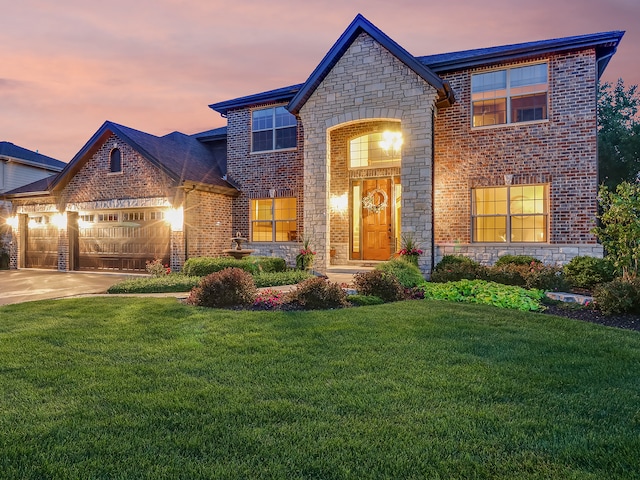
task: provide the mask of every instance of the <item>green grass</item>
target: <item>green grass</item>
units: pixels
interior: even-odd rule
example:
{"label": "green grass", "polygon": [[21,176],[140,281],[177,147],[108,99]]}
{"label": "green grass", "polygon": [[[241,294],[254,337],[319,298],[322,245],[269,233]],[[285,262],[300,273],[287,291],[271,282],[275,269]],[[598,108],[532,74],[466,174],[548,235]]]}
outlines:
{"label": "green grass", "polygon": [[173,299],[107,298],[101,297],[18,304],[0,308],[0,466],[2,479],[79,478],[274,478],[371,479],[530,478],[592,479],[639,478],[640,461],[640,334],[526,312],[435,301],[413,301],[329,311],[299,312],[265,312],[210,310],[185,306]]}

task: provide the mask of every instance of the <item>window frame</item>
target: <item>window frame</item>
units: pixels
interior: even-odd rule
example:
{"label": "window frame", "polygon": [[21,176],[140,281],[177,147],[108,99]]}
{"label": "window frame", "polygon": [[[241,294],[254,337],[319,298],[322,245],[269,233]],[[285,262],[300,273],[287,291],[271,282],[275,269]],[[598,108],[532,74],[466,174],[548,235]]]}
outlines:
{"label": "window frame", "polygon": [[[536,123],[545,122],[549,122],[549,107],[550,99],[549,92],[550,78],[548,61],[540,61],[524,64],[518,64],[507,67],[501,67],[473,73],[470,76],[470,125],[473,130]],[[538,65],[545,65],[546,69],[546,89],[537,89],[522,94],[512,93],[512,89],[520,88],[521,86],[512,87],[511,82],[511,71],[521,68],[537,66]],[[545,110],[545,114],[544,118],[531,120],[513,121],[512,116],[512,100],[538,95],[543,93],[546,95]],[[505,81],[504,96],[496,96],[491,98],[474,100],[473,77],[503,71],[505,72]],[[478,102],[503,99],[505,102],[505,122],[474,126],[474,104]],[[501,90],[503,89],[497,89],[484,92],[474,92],[477,93],[483,93]],[[533,83],[534,86],[539,84]]]}
{"label": "window frame", "polygon": [[[549,184],[543,183],[535,183],[533,184],[520,184],[506,185],[484,186],[473,187],[471,190],[471,242],[475,244],[549,244],[550,242],[550,188]],[[531,213],[512,213],[512,199],[511,195],[512,189],[527,187],[536,187],[539,186],[543,187],[543,212],[539,213],[535,212]],[[540,216],[544,217],[544,240],[540,241],[533,240],[531,241],[512,241],[513,231],[513,218],[528,216]],[[506,214],[476,214],[476,191],[480,190],[495,189],[506,188]],[[498,218],[505,218],[505,234],[506,238],[504,242],[496,241],[481,241],[477,239],[476,219],[489,217]]]}
{"label": "window frame", "polygon": [[[250,236],[251,242],[260,243],[280,243],[293,242],[297,241],[298,225],[298,199],[294,196],[289,196],[285,197],[269,197],[251,198],[249,202],[249,208]],[[294,200],[294,208],[295,214],[294,218],[276,219],[276,203],[283,200]],[[296,227],[295,232],[295,238],[289,238],[286,240],[278,240],[278,224],[288,223],[289,222],[294,222]],[[260,201],[270,201],[270,219],[254,219],[255,203]],[[255,225],[260,223],[271,224],[271,240],[256,240],[254,237],[255,230]]]}
{"label": "window frame", "polygon": [[[110,150],[109,157],[109,174],[121,174],[123,171],[123,158],[122,151],[119,147],[115,147]],[[117,151],[118,155],[117,170],[113,167],[117,164],[114,161],[114,153]]]}
{"label": "window frame", "polygon": [[[259,154],[272,152],[293,151],[297,149],[298,144],[298,140],[297,136],[298,132],[298,122],[297,117],[287,111],[284,105],[275,105],[267,107],[257,108],[251,110],[251,125],[250,132],[251,154]],[[289,129],[294,127],[295,131],[295,145],[287,147],[277,148],[277,131],[282,130]],[[271,149],[257,150],[256,149],[254,138],[256,132],[268,132],[271,131]],[[272,110],[271,127],[267,128],[254,128],[256,122],[254,116],[255,112],[264,112],[268,110]],[[295,120],[295,125],[287,125],[278,127],[276,123],[276,116],[278,109],[282,109],[288,114],[292,116]]]}

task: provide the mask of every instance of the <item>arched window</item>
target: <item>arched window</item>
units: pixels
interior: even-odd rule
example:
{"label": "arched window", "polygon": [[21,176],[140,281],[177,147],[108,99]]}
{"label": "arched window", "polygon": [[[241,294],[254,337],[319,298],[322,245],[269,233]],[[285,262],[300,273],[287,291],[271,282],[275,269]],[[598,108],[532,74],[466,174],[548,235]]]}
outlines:
{"label": "arched window", "polygon": [[401,161],[402,134],[398,131],[385,131],[362,135],[349,141],[349,168],[362,168],[399,166]]}
{"label": "arched window", "polygon": [[115,172],[122,172],[121,152],[118,148],[114,148],[110,153],[110,172],[114,173]]}

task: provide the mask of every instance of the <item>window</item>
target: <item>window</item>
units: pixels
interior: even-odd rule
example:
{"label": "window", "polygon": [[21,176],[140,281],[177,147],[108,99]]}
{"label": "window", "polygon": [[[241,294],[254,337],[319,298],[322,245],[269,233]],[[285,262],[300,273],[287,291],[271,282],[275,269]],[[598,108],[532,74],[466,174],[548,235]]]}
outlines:
{"label": "window", "polygon": [[472,191],[472,226],[474,242],[547,242],[547,223],[548,214],[547,187],[543,185],[517,185],[513,186],[482,188],[477,188]]}
{"label": "window", "polygon": [[398,132],[384,131],[386,132],[371,133],[354,138],[349,141],[349,168],[379,167],[400,166],[401,158],[402,134]]}
{"label": "window", "polygon": [[127,221],[144,221],[145,219],[145,213],[143,212],[126,212],[122,214],[122,220],[126,222]]}
{"label": "window", "polygon": [[251,237],[252,241],[261,242],[278,242],[297,241],[296,202],[296,198],[270,198],[268,199],[259,199],[251,200]]}
{"label": "window", "polygon": [[254,110],[252,114],[252,151],[255,152],[276,150],[294,148],[296,147],[297,127],[297,121],[296,117],[288,112],[283,106],[265,109]]}
{"label": "window", "polygon": [[472,75],[471,81],[472,99],[472,126],[476,127],[523,122],[547,119],[547,93],[548,89],[547,72],[547,63],[507,69]]}
{"label": "window", "polygon": [[110,172],[113,173],[122,172],[121,152],[118,148],[114,148],[110,153]]}
{"label": "window", "polygon": [[98,222],[119,222],[119,214],[117,213],[110,213],[106,214],[98,214]]}

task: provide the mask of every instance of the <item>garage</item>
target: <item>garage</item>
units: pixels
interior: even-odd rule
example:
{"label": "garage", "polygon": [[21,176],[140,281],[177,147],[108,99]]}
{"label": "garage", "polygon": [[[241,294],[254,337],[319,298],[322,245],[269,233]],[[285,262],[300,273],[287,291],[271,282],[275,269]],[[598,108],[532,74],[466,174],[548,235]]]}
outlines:
{"label": "garage", "polygon": [[26,247],[24,254],[24,263],[26,268],[58,269],[58,228],[52,221],[52,215],[44,214],[31,214],[25,218],[26,225],[24,229],[25,235],[24,244]]}
{"label": "garage", "polygon": [[117,271],[146,272],[146,262],[158,258],[165,264],[169,264],[170,254],[170,226],[165,222],[163,209],[131,209],[129,210],[116,210],[81,212],[77,213],[77,229],[70,229],[70,232],[77,232],[77,242],[72,240],[73,255],[78,258],[77,269],[88,271]]}

